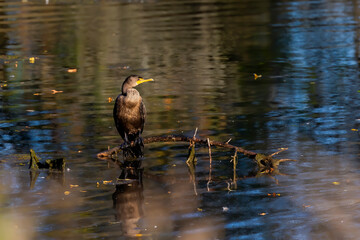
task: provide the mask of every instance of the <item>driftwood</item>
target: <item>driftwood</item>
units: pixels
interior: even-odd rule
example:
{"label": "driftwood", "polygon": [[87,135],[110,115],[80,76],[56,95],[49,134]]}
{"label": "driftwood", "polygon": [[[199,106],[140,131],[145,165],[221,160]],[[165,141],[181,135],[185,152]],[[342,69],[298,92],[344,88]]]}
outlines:
{"label": "driftwood", "polygon": [[[251,158],[255,158],[257,154],[257,153],[250,151],[246,150],[243,148],[236,146],[232,145],[227,142],[224,143],[222,142],[213,141],[209,140],[209,144],[207,139],[201,139],[182,136],[174,136],[170,135],[168,136],[163,136],[145,137],[143,140],[144,144],[154,143],[159,142],[182,142],[197,143],[197,144],[213,146],[236,150],[238,152],[242,153],[246,156],[250,157]],[[130,146],[129,145],[129,144],[124,143],[120,145],[103,152],[98,153],[97,156],[99,158],[111,158],[112,155]]]}
{"label": "driftwood", "polygon": [[[229,143],[231,139],[225,142],[212,141],[208,139],[202,139],[196,138],[197,128],[193,137],[177,136],[170,135],[168,136],[163,136],[145,137],[142,142],[145,144],[160,142],[190,142],[190,147],[189,156],[193,155],[191,153],[194,148],[194,144],[198,144],[206,146],[209,148],[209,158],[211,162],[211,146],[224,148],[228,149],[235,150],[235,154],[233,157],[234,164],[234,168],[236,168],[237,158],[237,153],[242,153],[243,155],[255,160],[261,172],[272,172],[278,166],[280,162],[289,161],[297,161],[290,159],[274,159],[273,156],[287,149],[288,148],[282,148],[278,151],[274,153],[269,155],[258,153],[244,149],[244,148],[233,145]],[[100,159],[110,159],[121,150],[126,149],[133,144],[124,143],[120,145],[103,152],[98,153],[97,156]]]}

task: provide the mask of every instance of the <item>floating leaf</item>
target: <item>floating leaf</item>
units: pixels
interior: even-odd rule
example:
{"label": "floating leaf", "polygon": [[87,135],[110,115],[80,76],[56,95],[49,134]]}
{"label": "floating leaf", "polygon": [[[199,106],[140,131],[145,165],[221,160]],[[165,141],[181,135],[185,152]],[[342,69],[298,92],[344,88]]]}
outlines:
{"label": "floating leaf", "polygon": [[272,197],[276,197],[282,195],[279,193],[268,193],[267,195]]}
{"label": "floating leaf", "polygon": [[64,91],[51,90],[52,92],[52,94],[62,93]]}
{"label": "floating leaf", "polygon": [[109,97],[108,100],[108,101],[110,104],[113,100],[113,98]]}
{"label": "floating leaf", "polygon": [[42,93],[34,93],[33,95],[37,96],[38,95],[42,95]]}
{"label": "floating leaf", "polygon": [[359,129],[351,129],[351,131],[359,131]]}
{"label": "floating leaf", "polygon": [[31,63],[31,64],[35,63],[35,57],[30,57],[29,59],[29,63]]}
{"label": "floating leaf", "polygon": [[78,185],[74,185],[70,184],[70,188],[75,188],[80,186]]}
{"label": "floating leaf", "polygon": [[66,191],[65,190],[64,195],[69,195],[70,193],[70,191]]}
{"label": "floating leaf", "polygon": [[254,73],[254,78],[255,80],[262,77],[262,75],[257,75],[259,74]]}
{"label": "floating leaf", "polygon": [[268,214],[264,212],[263,213],[259,213],[260,216],[264,216]]}
{"label": "floating leaf", "polygon": [[100,185],[99,181],[98,183],[97,181],[97,187],[101,186]]}
{"label": "floating leaf", "polygon": [[335,185],[340,185],[340,182],[331,182]]}
{"label": "floating leaf", "polygon": [[112,183],[112,180],[108,181],[104,180],[103,183],[104,184],[108,184]]}
{"label": "floating leaf", "polygon": [[67,70],[67,72],[72,73],[76,73],[77,71],[77,70],[75,67],[74,69],[70,68]]}

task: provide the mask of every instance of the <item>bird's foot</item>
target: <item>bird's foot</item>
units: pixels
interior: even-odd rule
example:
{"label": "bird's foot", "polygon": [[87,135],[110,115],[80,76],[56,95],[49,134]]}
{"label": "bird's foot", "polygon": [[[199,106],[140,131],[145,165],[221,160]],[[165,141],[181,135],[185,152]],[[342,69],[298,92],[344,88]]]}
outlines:
{"label": "bird's foot", "polygon": [[135,141],[135,145],[142,146],[143,147],[144,146],[143,139],[140,137],[138,137]]}

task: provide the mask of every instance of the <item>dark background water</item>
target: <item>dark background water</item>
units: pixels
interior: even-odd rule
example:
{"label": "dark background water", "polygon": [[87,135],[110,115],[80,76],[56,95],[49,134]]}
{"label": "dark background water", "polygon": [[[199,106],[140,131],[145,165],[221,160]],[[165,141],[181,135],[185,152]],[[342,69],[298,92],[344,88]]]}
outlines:
{"label": "dark background water", "polygon": [[[359,49],[359,1],[226,1],[205,0],[200,1],[35,1],[0,1],[0,160],[0,239],[126,239],[133,238],[158,239],[357,239],[360,234],[360,187],[359,144],[360,112]],[[138,87],[149,112],[143,136],[176,134],[192,136],[197,126],[199,137],[220,141],[231,139],[231,143],[258,152],[271,153],[282,147],[290,148],[277,157],[299,160],[280,164],[280,172],[285,175],[234,180],[233,165],[230,161],[233,153],[222,149],[212,149],[212,183],[207,185],[210,168],[207,148],[198,148],[195,179],[185,162],[188,150],[186,144],[150,144],[145,147],[143,186],[132,183],[117,189],[115,182],[121,171],[115,164],[95,158],[95,154],[121,142],[113,123],[112,114],[113,103],[107,100],[116,97],[126,76],[136,73],[156,80]],[[32,186],[26,164],[30,147],[43,158],[67,157],[65,174],[41,172]],[[254,165],[250,159],[240,156],[236,171],[239,178],[251,174]],[[254,73],[263,76],[254,80]],[[118,202],[113,203],[113,195],[117,196]]]}

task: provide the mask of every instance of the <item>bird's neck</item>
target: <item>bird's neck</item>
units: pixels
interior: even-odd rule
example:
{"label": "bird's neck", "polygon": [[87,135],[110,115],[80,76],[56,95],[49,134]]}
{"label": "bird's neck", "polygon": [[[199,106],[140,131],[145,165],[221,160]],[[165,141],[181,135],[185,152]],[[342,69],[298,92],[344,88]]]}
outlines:
{"label": "bird's neck", "polygon": [[122,88],[122,94],[126,96],[127,94],[127,92],[130,88],[131,90],[131,88],[124,86]]}
{"label": "bird's neck", "polygon": [[122,93],[123,95],[127,95],[128,90],[132,89],[132,86],[126,82],[124,82],[122,86]]}
{"label": "bird's neck", "polygon": [[125,103],[128,107],[132,107],[136,106],[142,102],[142,99],[139,93],[136,89],[132,88],[130,88],[124,93],[126,94],[121,94],[125,97],[123,99]]}

